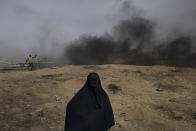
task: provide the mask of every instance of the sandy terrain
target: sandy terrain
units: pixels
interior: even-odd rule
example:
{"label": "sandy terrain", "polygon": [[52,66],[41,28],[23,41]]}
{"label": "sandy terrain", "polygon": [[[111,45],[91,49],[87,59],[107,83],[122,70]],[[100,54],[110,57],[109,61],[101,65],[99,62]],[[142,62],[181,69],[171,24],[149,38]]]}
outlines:
{"label": "sandy terrain", "polygon": [[89,72],[95,71],[99,73],[102,81],[102,85],[110,97],[115,116],[116,124],[110,131],[196,131],[196,69],[192,68],[180,68],[160,66],[152,66],[148,67],[140,66],[116,65],[103,65],[99,66],[68,66],[43,69],[30,72],[28,71],[0,71],[0,131],[63,131],[66,106],[67,103],[73,96],[83,85]]}

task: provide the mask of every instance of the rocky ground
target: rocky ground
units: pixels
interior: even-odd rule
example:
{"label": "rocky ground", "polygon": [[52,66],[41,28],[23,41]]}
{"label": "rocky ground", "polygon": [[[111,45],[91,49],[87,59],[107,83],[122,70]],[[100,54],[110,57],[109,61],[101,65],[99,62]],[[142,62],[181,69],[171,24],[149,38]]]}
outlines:
{"label": "rocky ground", "polygon": [[196,68],[182,68],[159,66],[147,66],[110,65],[90,66],[85,65],[83,66],[67,66],[43,69],[30,72],[28,71],[0,71],[0,131],[63,131],[65,115],[66,104],[83,85],[89,72],[96,72],[100,75],[103,87],[110,97],[115,116],[116,124],[110,131],[196,131]]}

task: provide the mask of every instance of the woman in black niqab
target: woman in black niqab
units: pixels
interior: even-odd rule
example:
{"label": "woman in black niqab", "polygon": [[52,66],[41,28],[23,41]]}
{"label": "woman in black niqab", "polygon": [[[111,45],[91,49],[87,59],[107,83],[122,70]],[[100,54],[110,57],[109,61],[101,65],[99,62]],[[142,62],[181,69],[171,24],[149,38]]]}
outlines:
{"label": "woman in black niqab", "polygon": [[114,124],[114,117],[112,109],[109,98],[105,91],[102,88],[100,79],[97,73],[90,73],[87,78],[87,80],[84,86],[80,90],[72,99],[67,105],[66,115],[65,122],[65,131],[106,131],[111,128]]}

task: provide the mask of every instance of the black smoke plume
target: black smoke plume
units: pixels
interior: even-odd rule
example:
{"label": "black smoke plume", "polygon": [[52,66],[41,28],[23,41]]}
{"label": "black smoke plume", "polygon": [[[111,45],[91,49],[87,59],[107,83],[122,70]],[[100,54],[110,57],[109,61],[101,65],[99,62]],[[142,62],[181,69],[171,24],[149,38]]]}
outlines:
{"label": "black smoke plume", "polygon": [[156,40],[156,28],[158,28],[155,22],[139,15],[137,16],[134,15],[129,18],[120,21],[117,25],[113,27],[112,33],[106,34],[103,36],[83,36],[77,40],[73,41],[69,46],[65,48],[62,58],[67,60],[69,64],[111,64],[115,63],[122,64],[147,65],[160,65],[183,66],[196,66],[196,48],[194,42],[195,42],[195,38],[189,34],[179,33],[174,33],[166,40],[160,41]]}

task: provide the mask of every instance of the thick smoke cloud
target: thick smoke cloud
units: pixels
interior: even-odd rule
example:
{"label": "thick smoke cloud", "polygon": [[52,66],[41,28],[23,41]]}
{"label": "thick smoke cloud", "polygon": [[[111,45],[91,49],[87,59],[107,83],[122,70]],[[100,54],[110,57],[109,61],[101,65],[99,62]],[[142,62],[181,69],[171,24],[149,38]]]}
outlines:
{"label": "thick smoke cloud", "polygon": [[193,33],[188,32],[183,28],[177,27],[173,27],[167,35],[165,33],[164,39],[159,39],[157,32],[160,27],[157,21],[152,20],[148,18],[139,10],[126,1],[120,10],[126,14],[132,11],[129,16],[123,16],[119,23],[114,26],[112,32],[100,37],[94,36],[84,36],[73,42],[66,48],[62,57],[68,61],[68,64],[104,64],[111,63],[128,64],[149,65],[158,64],[180,66],[196,66],[196,58],[195,37]]}

